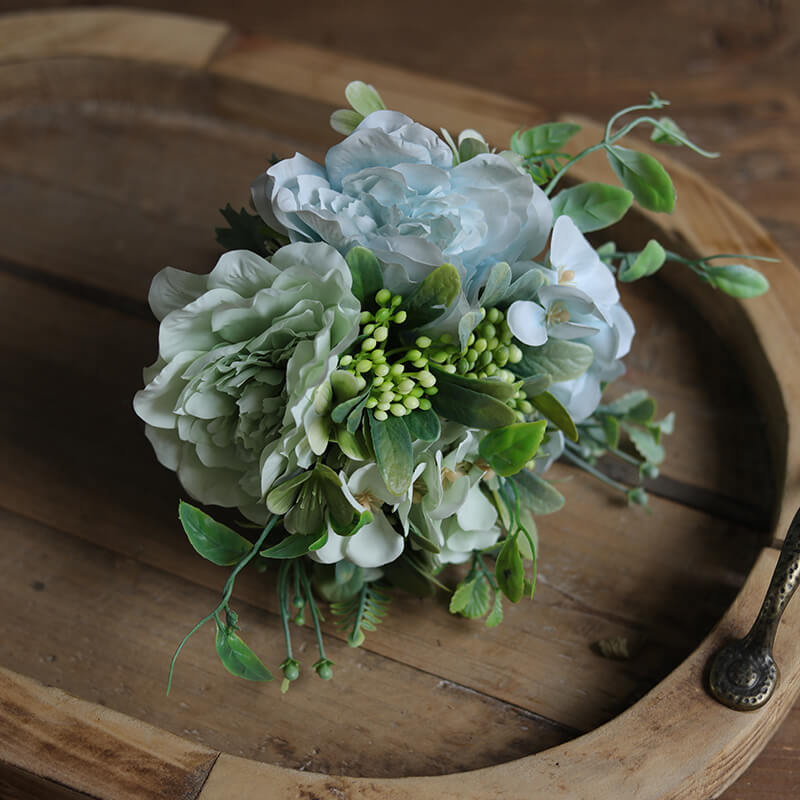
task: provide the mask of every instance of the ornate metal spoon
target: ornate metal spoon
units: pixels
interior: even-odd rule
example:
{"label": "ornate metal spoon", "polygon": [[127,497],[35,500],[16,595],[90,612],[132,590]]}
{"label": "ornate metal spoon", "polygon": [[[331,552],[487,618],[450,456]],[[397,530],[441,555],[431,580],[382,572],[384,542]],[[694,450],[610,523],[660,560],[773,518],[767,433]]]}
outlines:
{"label": "ornate metal spoon", "polygon": [[760,708],[770,699],[778,683],[779,671],[772,654],[772,649],[779,621],[800,580],[800,511],[797,511],[787,534],[766,595],[753,626],[744,638],[732,641],[717,652],[712,660],[709,680],[711,692],[718,701],[734,709],[745,711]]}

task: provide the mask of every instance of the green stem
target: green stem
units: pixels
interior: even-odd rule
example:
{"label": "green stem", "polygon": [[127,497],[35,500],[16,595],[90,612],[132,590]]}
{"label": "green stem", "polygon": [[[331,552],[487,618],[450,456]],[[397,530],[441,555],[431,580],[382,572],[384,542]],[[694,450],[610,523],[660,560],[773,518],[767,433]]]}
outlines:
{"label": "green stem", "polygon": [[258,552],[279,518],[274,515],[267,523],[260,536],[251,549],[235,566],[225,584],[223,591],[222,599],[216,608],[194,626],[179,644],[171,660],[166,695],[170,694],[174,670],[178,656],[189,639],[206,623],[217,616],[221,611],[225,609],[232,594],[236,576],[254,557]]}
{"label": "green stem", "polygon": [[612,479],[585,461],[573,452],[567,447],[563,452],[563,456],[574,464],[613,488],[625,494],[628,492],[628,487]]}
{"label": "green stem", "polygon": [[314,628],[317,640],[318,648],[321,659],[326,659],[324,648],[322,633],[320,628],[318,611],[306,570],[298,563],[296,567],[296,573],[300,573],[306,597],[306,602],[310,609]]}
{"label": "green stem", "polygon": [[278,583],[279,606],[287,653],[287,660],[293,658],[291,639],[291,635],[289,627],[288,592],[288,571],[292,564],[292,560],[283,560],[280,565]]}

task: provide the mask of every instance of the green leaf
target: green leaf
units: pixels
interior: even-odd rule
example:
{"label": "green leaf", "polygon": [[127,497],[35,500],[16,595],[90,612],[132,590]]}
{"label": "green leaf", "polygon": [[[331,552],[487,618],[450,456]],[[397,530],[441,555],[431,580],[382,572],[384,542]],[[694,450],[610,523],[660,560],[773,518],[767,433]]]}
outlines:
{"label": "green leaf", "polygon": [[578,442],[578,432],[575,424],[569,413],[555,396],[548,392],[544,392],[528,398],[532,405],[544,416],[558,428],[569,438],[573,441]]}
{"label": "green leaf", "polygon": [[331,516],[329,521],[334,532],[341,536],[351,536],[358,532],[363,527],[373,521],[373,515],[368,509],[364,509],[360,514],[353,510],[353,515],[347,523],[340,524]]}
{"label": "green leaf", "polygon": [[323,546],[327,538],[327,531],[321,537],[319,533],[305,534],[293,534],[288,536],[279,543],[271,547],[261,551],[260,555],[265,558],[284,559],[292,559],[306,554]]}
{"label": "green leaf", "polygon": [[274,678],[258,657],[232,628],[228,628],[222,625],[217,621],[216,648],[219,657],[226,669],[235,676],[253,681],[269,681]]}
{"label": "green leaf", "polygon": [[358,245],[351,248],[345,257],[352,276],[352,292],[360,302],[362,306],[369,305],[374,302],[375,295],[383,288],[383,278],[380,263],[375,255],[366,248]]}
{"label": "green leaf", "polygon": [[706,274],[713,286],[718,289],[733,297],[743,299],[759,296],[769,289],[769,284],[766,278],[756,270],[741,264],[707,268]]}
{"label": "green leaf", "polygon": [[422,282],[417,285],[410,295],[406,297],[400,307],[407,312],[406,326],[411,329],[423,326],[437,319],[454,301],[460,292],[461,286],[460,276],[456,267],[446,262],[428,274]]}
{"label": "green leaf", "polygon": [[533,422],[516,423],[491,431],[482,438],[479,447],[479,455],[486,460],[497,474],[506,477],[516,474],[534,457],[543,439],[547,423],[543,420]]}
{"label": "green leaf", "polygon": [[559,152],[570,138],[580,130],[580,126],[572,123],[556,122],[541,125],[528,129],[521,133],[517,131],[512,135],[511,144],[511,149],[526,158]]}
{"label": "green leaf", "polygon": [[427,442],[433,442],[438,440],[441,432],[441,426],[438,415],[431,409],[426,410],[418,409],[407,415],[402,418],[409,431],[412,440],[421,440]]}
{"label": "green leaf", "polygon": [[552,379],[550,375],[544,374],[542,375],[532,376],[525,379],[521,387],[526,396],[529,397],[540,394],[546,390],[552,383]]}
{"label": "green leaf", "polygon": [[443,383],[453,384],[477,393],[489,395],[505,403],[515,396],[516,390],[513,385],[501,379],[495,378],[478,379],[470,378],[454,373],[448,373],[429,363],[428,368],[436,378],[438,387]]}
{"label": "green leaf", "polygon": [[331,114],[329,121],[331,128],[342,135],[347,136],[354,131],[357,126],[363,121],[365,116],[354,110],[348,109],[338,109]]}
{"label": "green leaf", "polygon": [[624,416],[624,419],[634,422],[645,424],[651,422],[656,412],[656,404],[653,398],[649,396],[628,410]]}
{"label": "green leaf", "polygon": [[581,232],[590,232],[605,228],[619,221],[629,209],[633,201],[633,194],[626,189],[601,183],[586,183],[560,191],[552,201],[553,219],[565,215],[571,218]]}
{"label": "green leaf", "polygon": [[600,413],[604,413],[619,416],[625,416],[638,406],[651,398],[645,389],[639,389],[623,395],[611,403],[599,406],[597,410]]}
{"label": "green leaf", "polygon": [[475,138],[471,136],[464,136],[463,131],[459,138],[459,145],[458,149],[459,157],[459,162],[462,163],[480,154],[488,153],[489,149],[488,145],[484,140]]}
{"label": "green leaf", "polygon": [[308,470],[287,480],[276,486],[267,493],[266,500],[267,506],[271,513],[278,515],[284,515],[294,506],[300,490],[307,480],[311,477],[312,471]]}
{"label": "green leaf", "polygon": [[657,465],[663,462],[665,455],[664,449],[662,445],[658,444],[655,438],[651,432],[643,429],[630,426],[625,426],[626,431],[639,454],[649,463]]}
{"label": "green leaf", "polygon": [[503,621],[502,594],[496,591],[492,609],[485,622],[485,625],[490,628],[496,627]]}
{"label": "green leaf", "polygon": [[662,116],[658,121],[658,125],[654,127],[650,137],[652,141],[661,144],[668,144],[674,146],[682,146],[683,142],[672,134],[677,134],[682,137],[687,138],[684,132],[670,117]]}
{"label": "green leaf", "polygon": [[352,434],[356,434],[361,424],[362,416],[366,406],[367,400],[369,396],[369,389],[367,394],[350,412],[347,417],[346,426],[347,431]]}
{"label": "green leaf", "polygon": [[364,116],[378,110],[384,110],[386,107],[380,95],[373,85],[367,84],[362,81],[352,81],[347,86],[345,90],[345,97],[353,109]]}
{"label": "green leaf", "polygon": [[385,577],[394,586],[416,597],[429,597],[435,594],[435,586],[426,576],[422,574],[409,563],[406,557],[401,557],[387,565],[381,567]]}
{"label": "green leaf", "polygon": [[362,389],[363,383],[359,383],[358,377],[351,372],[342,369],[338,369],[331,372],[330,384],[337,400],[341,402],[352,399],[361,393]]}
{"label": "green leaf", "polygon": [[672,213],[675,202],[675,190],[669,175],[660,163],[650,155],[616,145],[605,148],[611,166],[624,186],[632,192],[637,202],[643,207],[651,211]]}
{"label": "green leaf", "polygon": [[590,367],[594,358],[592,349],[588,345],[572,341],[551,338],[543,345],[535,347],[517,343],[524,355],[520,363],[510,366],[514,372],[524,378],[544,374],[548,374],[553,382],[561,382],[579,377]]}
{"label": "green leaf", "polygon": [[565,501],[563,495],[549,483],[531,471],[523,470],[514,476],[513,480],[517,487],[521,497],[522,505],[535,515],[545,515],[559,511],[563,506]]}
{"label": "green leaf", "polygon": [[337,426],[335,434],[336,440],[341,450],[347,457],[356,461],[362,461],[367,460],[370,456],[370,451],[361,433],[352,434],[344,426]]}
{"label": "green leaf", "polygon": [[506,537],[496,560],[495,571],[496,580],[500,589],[511,602],[516,603],[521,599],[524,591],[524,565],[516,541],[516,536]]}
{"label": "green leaf", "polygon": [[486,429],[500,428],[514,423],[516,419],[515,413],[509,406],[492,396],[471,390],[453,382],[444,381],[437,384],[438,392],[431,397],[432,407],[440,416],[473,428]]}
{"label": "green leaf", "polygon": [[482,617],[489,611],[490,599],[490,586],[482,574],[467,582],[463,582],[459,584],[451,598],[449,609],[451,613],[457,613],[471,619]]}
{"label": "green leaf", "polygon": [[504,298],[510,287],[512,279],[512,271],[509,265],[505,262],[496,262],[489,271],[486,283],[480,295],[480,305],[487,309],[492,308]]}
{"label": "green leaf", "polygon": [[393,495],[400,496],[406,492],[410,484],[414,466],[412,443],[408,428],[402,419],[391,415],[385,420],[377,420],[371,412],[368,416],[377,466],[386,486]]}
{"label": "green leaf", "polygon": [[355,409],[361,404],[365,404],[369,396],[369,388],[359,395],[343,402],[338,404],[333,410],[331,417],[335,423],[340,424],[344,422]]}
{"label": "green leaf", "polygon": [[230,227],[224,228],[220,227],[215,229],[216,240],[224,250],[234,250],[243,249],[248,250],[264,257],[271,255],[279,247],[287,243],[289,239],[268,227],[260,216],[249,213],[243,207],[239,212],[235,211],[231,205],[227,204],[225,208],[219,210]]}
{"label": "green leaf", "polygon": [[618,279],[623,282],[631,282],[653,274],[659,270],[666,260],[666,254],[662,246],[655,240],[651,238],[632,263],[625,263],[618,272]]}
{"label": "green leaf", "polygon": [[179,506],[179,518],[191,544],[198,554],[215,564],[221,566],[233,565],[242,559],[253,547],[252,543],[228,527],[218,522],[201,510],[181,500]]}
{"label": "green leaf", "polygon": [[[314,562],[312,566],[312,583],[315,591],[323,601],[330,603],[346,602],[356,596],[360,591],[364,582],[363,569],[346,561],[340,561],[335,566],[322,564]],[[353,568],[345,574],[340,574],[339,564],[349,565]]]}
{"label": "green leaf", "polygon": [[474,330],[481,322],[483,318],[482,313],[475,308],[464,313],[458,323],[458,330],[459,344],[462,351],[467,349],[467,343]]}
{"label": "green leaf", "polygon": [[619,421],[616,417],[608,415],[602,415],[601,420],[605,441],[610,448],[616,449],[619,445],[620,429]]}
{"label": "green leaf", "polygon": [[504,298],[504,304],[508,305],[517,300],[530,300],[541,286],[544,282],[544,276],[541,270],[535,267],[531,267],[518,278],[512,282]]}

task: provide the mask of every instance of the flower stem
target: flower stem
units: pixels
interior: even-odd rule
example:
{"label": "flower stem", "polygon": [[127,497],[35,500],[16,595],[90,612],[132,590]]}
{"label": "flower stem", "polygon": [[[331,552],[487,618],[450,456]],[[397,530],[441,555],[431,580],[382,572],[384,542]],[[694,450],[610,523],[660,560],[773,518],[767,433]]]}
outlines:
{"label": "flower stem", "polygon": [[576,454],[568,447],[563,451],[563,456],[574,464],[613,488],[625,494],[628,492],[628,487],[612,479],[585,461]]}

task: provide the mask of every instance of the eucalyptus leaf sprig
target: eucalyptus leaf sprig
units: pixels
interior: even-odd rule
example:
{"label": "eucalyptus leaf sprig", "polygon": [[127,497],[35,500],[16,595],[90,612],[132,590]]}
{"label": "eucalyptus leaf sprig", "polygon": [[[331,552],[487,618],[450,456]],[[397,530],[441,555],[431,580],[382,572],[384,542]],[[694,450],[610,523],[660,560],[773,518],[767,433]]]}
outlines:
{"label": "eucalyptus leaf sprig", "polygon": [[701,280],[735,298],[747,299],[761,295],[769,289],[769,282],[759,271],[742,264],[713,265],[714,261],[736,259],[776,263],[778,259],[749,254],[724,253],[695,258],[688,258],[664,249],[656,240],[650,239],[641,251],[619,251],[613,242],[608,242],[597,248],[598,255],[614,271],[621,282],[631,282],[653,275],[665,264],[671,262],[685,266],[698,276]]}

